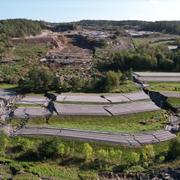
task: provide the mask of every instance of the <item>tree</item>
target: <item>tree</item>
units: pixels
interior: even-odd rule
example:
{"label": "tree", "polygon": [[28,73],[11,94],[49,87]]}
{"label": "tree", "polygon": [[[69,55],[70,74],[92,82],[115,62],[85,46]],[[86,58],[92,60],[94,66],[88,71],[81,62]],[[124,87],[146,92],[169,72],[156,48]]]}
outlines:
{"label": "tree", "polygon": [[11,45],[9,39],[6,35],[7,34],[2,33],[1,35],[0,33],[0,60],[4,58],[5,54],[8,52]]}
{"label": "tree", "polygon": [[127,155],[129,156],[126,156],[126,159],[127,165],[132,166],[136,165],[139,161],[140,159],[140,155],[139,154],[135,152],[132,152]]}
{"label": "tree", "polygon": [[109,162],[111,163],[115,163],[116,162],[120,163],[122,156],[122,152],[123,151],[119,150],[110,149],[109,154]]}
{"label": "tree", "polygon": [[180,138],[177,138],[171,142],[170,145],[169,149],[168,156],[170,159],[180,159]]}
{"label": "tree", "polygon": [[58,150],[58,155],[59,153],[62,157],[65,153],[65,146],[62,142],[60,145],[59,143]]}
{"label": "tree", "polygon": [[155,155],[154,149],[153,145],[147,145],[142,149],[141,156],[142,163],[147,165],[152,162],[153,159],[154,161]]}
{"label": "tree", "polygon": [[28,20],[24,19],[11,19],[9,20],[1,20],[0,23],[0,33],[4,33],[9,37],[20,37],[30,35],[35,35],[40,33],[42,28],[42,23],[37,21]]}
{"label": "tree", "polygon": [[[38,93],[45,92],[51,90],[56,90],[59,85],[60,87],[60,83],[58,86],[58,82],[60,81],[55,81],[55,75],[48,69],[44,67],[39,68],[35,67],[33,67],[29,72],[27,76],[19,81],[18,85],[20,90],[27,93],[28,92],[34,92]],[[55,87],[55,82],[57,83]]]}
{"label": "tree", "polygon": [[106,167],[107,163],[109,159],[109,152],[107,150],[101,149],[97,151],[97,157],[99,161],[100,167],[101,169]]}
{"label": "tree", "polygon": [[38,154],[38,157],[41,159],[46,159],[58,157],[59,147],[59,146],[58,142],[56,138],[52,138],[54,139],[43,139],[41,143],[39,145],[37,150]]}
{"label": "tree", "polygon": [[17,149],[18,147],[19,151],[24,151],[25,152],[31,148],[33,144],[32,141],[31,141],[28,139],[23,138],[19,137],[17,140],[16,147]]}
{"label": "tree", "polygon": [[83,151],[86,164],[87,163],[93,159],[93,148],[87,143],[86,142],[83,146]]}

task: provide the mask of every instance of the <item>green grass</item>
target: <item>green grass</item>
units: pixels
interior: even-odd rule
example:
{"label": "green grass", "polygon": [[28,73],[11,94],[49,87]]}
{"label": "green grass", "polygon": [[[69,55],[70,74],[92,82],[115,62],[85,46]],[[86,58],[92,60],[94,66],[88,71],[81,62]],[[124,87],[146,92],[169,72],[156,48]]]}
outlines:
{"label": "green grass", "polygon": [[24,174],[19,174],[14,176],[13,179],[14,180],[39,180],[39,177],[36,175],[35,175],[28,173],[22,173]]}
{"label": "green grass", "polygon": [[[49,120],[49,126],[60,128],[68,128],[86,130],[100,131],[115,132],[139,132],[157,130],[162,129],[164,128],[164,124],[166,121],[162,114],[163,111],[158,111],[156,112],[151,112],[139,113],[126,116],[112,117],[54,117]],[[47,126],[44,119],[42,118],[35,118],[29,120],[28,125],[35,126]],[[15,126],[17,124],[19,120],[17,119],[12,121],[12,122]]]}
{"label": "green grass", "polygon": [[0,89],[12,89],[17,88],[17,85],[15,84],[7,84],[4,83],[0,84]]}
{"label": "green grass", "polygon": [[170,97],[169,99],[168,97],[168,101],[172,106],[176,107],[180,107],[180,98],[178,98]]}
{"label": "green grass", "polygon": [[22,44],[24,43],[20,44],[16,46],[14,52],[14,57],[15,55],[16,59],[25,60],[25,61],[30,60],[36,60],[40,58],[44,57],[47,52],[48,49],[47,45],[43,44],[35,44],[37,45],[33,44],[34,45],[30,44],[31,45],[27,44]]}
{"label": "green grass", "polygon": [[167,45],[171,44],[169,43],[174,43],[176,41],[172,40],[163,40],[165,41],[161,40],[156,42],[151,43],[152,46]]}
{"label": "green grass", "polygon": [[150,42],[152,38],[133,38],[133,41],[136,47],[142,45],[149,44],[149,42]]}
{"label": "green grass", "polygon": [[42,105],[40,104],[17,104],[17,107],[42,107]]}
{"label": "green grass", "polygon": [[172,92],[179,92],[180,94],[180,83],[178,82],[148,82],[149,86],[150,84],[150,89],[156,91]]}
{"label": "green grass", "polygon": [[127,82],[123,84],[118,87],[111,90],[110,91],[109,93],[127,93],[139,91],[139,88],[131,81],[127,81]]}
{"label": "green grass", "polygon": [[30,168],[30,172],[34,174],[37,174],[42,177],[50,177],[59,178],[65,180],[77,180],[78,178],[78,169],[76,168],[71,167],[71,168],[61,166],[57,166],[57,164],[53,163],[52,163],[48,162],[50,163],[35,163],[34,166]]}
{"label": "green grass", "polygon": [[4,84],[0,84],[0,89],[8,89],[6,90],[10,89],[9,90],[17,88],[17,84],[6,84],[2,83]]}
{"label": "green grass", "polygon": [[[38,180],[40,176],[41,177],[48,178],[53,178],[53,180],[61,180],[59,179],[68,180],[77,180],[81,179],[78,177],[81,177],[87,179],[89,178],[93,180],[97,180],[98,178],[98,176],[97,171],[91,170],[82,170],[78,165],[74,165],[64,166],[57,164],[59,163],[55,161],[37,162],[22,162],[20,161],[19,163],[15,160],[10,160],[13,162],[11,163],[19,164],[20,169],[21,172],[24,172],[21,174],[22,173],[18,173],[15,175],[13,177],[14,180]],[[4,179],[9,179],[12,177],[10,167],[13,165],[6,163],[8,164],[2,165],[1,164],[0,172],[0,176],[1,174]],[[23,167],[22,164],[26,164],[26,167]]]}

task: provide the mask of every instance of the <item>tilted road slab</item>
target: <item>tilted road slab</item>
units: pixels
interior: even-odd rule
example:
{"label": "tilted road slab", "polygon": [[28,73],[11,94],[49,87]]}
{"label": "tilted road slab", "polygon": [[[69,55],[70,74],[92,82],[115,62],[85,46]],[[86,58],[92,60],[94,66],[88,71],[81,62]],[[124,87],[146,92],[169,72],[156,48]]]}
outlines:
{"label": "tilted road slab", "polygon": [[77,115],[84,116],[82,115],[89,116],[110,116],[110,114],[104,109],[103,105],[91,105],[83,104],[85,105],[81,104],[57,104],[56,102],[55,106],[58,112],[62,115]]}
{"label": "tilted road slab", "polygon": [[148,95],[147,95],[142,91],[138,92],[132,93],[126,93],[123,95],[132,101],[145,100],[149,100],[150,99]]}
{"label": "tilted road slab", "polygon": [[143,81],[150,82],[180,82],[180,77],[140,77],[139,79]]}
{"label": "tilted road slab", "polygon": [[159,92],[162,94],[168,97],[171,97],[180,98],[180,91],[178,92]]}
{"label": "tilted road slab", "polygon": [[3,89],[0,89],[0,97],[5,99],[9,99],[12,95],[13,96],[17,94],[15,92]]}
{"label": "tilted road slab", "polygon": [[34,105],[39,104],[43,104],[48,101],[47,100],[45,97],[41,96],[25,96],[24,98],[20,100],[17,104],[36,104]]}
{"label": "tilted road slab", "polygon": [[143,81],[147,81],[162,82],[180,82],[180,73],[176,73],[162,72],[135,72],[134,74],[139,77],[137,78]]}
{"label": "tilted road slab", "polygon": [[120,103],[129,102],[130,100],[128,98],[121,94],[116,94],[112,95],[104,95],[104,96],[109,102],[114,103]]}
{"label": "tilted road slab", "polygon": [[[138,146],[146,144],[152,144],[170,140],[176,137],[176,136],[167,131],[163,131],[144,133],[136,133],[132,134],[124,133],[115,133],[107,132],[89,131],[82,130],[68,129],[48,128],[29,127],[25,127],[19,130],[18,130],[11,135],[16,136],[22,135],[31,136],[46,136],[44,135],[51,136],[56,136],[69,139],[74,139],[86,141],[96,141],[110,143],[119,144],[127,146]],[[166,135],[166,139],[162,136]],[[156,138],[157,135],[159,139]]]}
{"label": "tilted road slab", "polygon": [[[57,110],[60,115],[75,116],[109,116],[114,115],[114,116],[131,114],[135,113],[144,112],[155,111],[161,109],[152,102],[150,101],[143,102],[145,101],[139,101],[137,102],[133,102],[121,104],[101,105],[78,104],[63,104],[55,103],[55,106]],[[15,117],[26,117],[24,116],[28,114],[28,115],[33,117],[38,116],[44,116],[51,113],[45,108],[39,107],[18,107],[14,113]]]}
{"label": "tilted road slab", "polygon": [[153,102],[149,101],[145,102],[138,101],[140,102],[135,102],[113,105],[108,107],[107,105],[106,109],[110,112],[111,112],[111,114],[115,116],[120,115],[130,114],[142,112],[146,112],[160,110],[160,108],[156,106]]}
{"label": "tilted road slab", "polygon": [[61,94],[63,95],[58,95],[57,97],[57,101],[68,102],[83,102],[98,103],[110,103],[105,99],[100,96],[102,95],[94,94],[73,94],[75,95],[71,94],[70,95],[66,94]]}
{"label": "tilted road slab", "polygon": [[20,107],[16,109],[14,113],[14,116],[17,117],[24,118],[28,116],[33,117],[39,117],[43,116],[42,117],[49,114],[49,113],[46,109],[38,107]]}

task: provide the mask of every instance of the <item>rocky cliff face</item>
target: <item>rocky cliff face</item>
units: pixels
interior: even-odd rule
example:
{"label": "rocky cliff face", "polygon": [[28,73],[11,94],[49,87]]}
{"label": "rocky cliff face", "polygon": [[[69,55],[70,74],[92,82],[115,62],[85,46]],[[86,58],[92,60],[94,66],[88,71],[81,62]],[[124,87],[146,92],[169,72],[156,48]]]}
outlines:
{"label": "rocky cliff face", "polygon": [[151,172],[147,173],[132,173],[128,174],[122,173],[117,173],[115,174],[111,172],[103,172],[99,174],[101,180],[179,180],[180,178],[180,169],[174,169],[168,168],[170,169],[165,169],[158,171]]}

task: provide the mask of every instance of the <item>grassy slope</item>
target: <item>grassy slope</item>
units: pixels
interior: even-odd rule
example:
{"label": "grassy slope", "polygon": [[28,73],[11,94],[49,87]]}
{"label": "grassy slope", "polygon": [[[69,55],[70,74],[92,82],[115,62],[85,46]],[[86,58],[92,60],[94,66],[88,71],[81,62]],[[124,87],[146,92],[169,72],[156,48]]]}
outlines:
{"label": "grassy slope", "polygon": [[180,83],[178,82],[148,82],[149,86],[150,84],[150,89],[156,91],[165,91],[174,92],[172,91],[179,92],[180,94]]}
{"label": "grassy slope", "polygon": [[[99,131],[120,132],[138,132],[156,130],[163,129],[164,125],[166,121],[162,114],[162,110],[157,112],[152,112],[140,113],[126,116],[112,117],[65,117],[57,118],[59,117],[54,117],[49,120],[49,125],[54,127],[63,128],[69,128],[87,130]],[[47,126],[44,119],[42,118],[36,118],[34,119],[30,119],[28,123],[30,125]],[[20,120],[13,120],[12,122],[15,124]]]}
{"label": "grassy slope", "polygon": [[110,90],[110,93],[127,93],[139,91],[139,88],[131,81],[127,81],[127,82],[121,85],[117,88]]}
{"label": "grassy slope", "polygon": [[175,106],[180,107],[180,98],[176,98],[170,97],[172,98],[168,98],[168,102],[174,106],[177,107]]}

